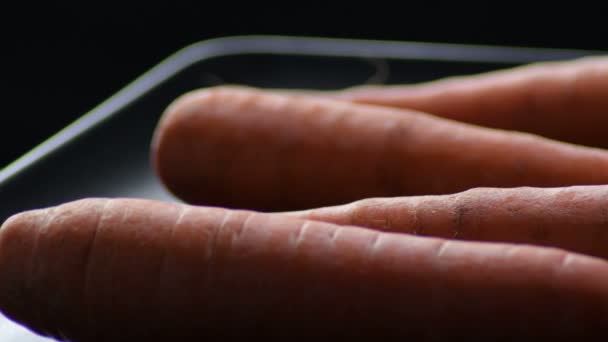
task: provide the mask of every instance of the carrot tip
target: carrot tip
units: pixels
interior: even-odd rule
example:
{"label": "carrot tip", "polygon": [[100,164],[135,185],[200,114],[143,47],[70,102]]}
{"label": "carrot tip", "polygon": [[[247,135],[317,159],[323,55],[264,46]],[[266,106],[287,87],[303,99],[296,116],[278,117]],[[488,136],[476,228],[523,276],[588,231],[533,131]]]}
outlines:
{"label": "carrot tip", "polygon": [[8,229],[9,227],[13,226],[17,226],[22,222],[23,222],[26,217],[32,216],[32,213],[29,211],[25,212],[24,212],[13,215],[4,221],[0,227],[0,231],[4,231]]}

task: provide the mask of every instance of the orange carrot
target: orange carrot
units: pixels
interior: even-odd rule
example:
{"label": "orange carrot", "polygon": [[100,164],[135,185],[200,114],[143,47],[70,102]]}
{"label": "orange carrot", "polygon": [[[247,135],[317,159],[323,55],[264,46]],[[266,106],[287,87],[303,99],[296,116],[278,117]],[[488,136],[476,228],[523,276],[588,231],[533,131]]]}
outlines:
{"label": "orange carrot", "polygon": [[307,210],[288,214],[304,219],[310,219],[345,225],[352,225],[388,231],[466,240],[522,243],[557,247],[608,259],[608,186],[575,186],[562,188],[535,188],[525,187],[508,189],[496,188],[477,188],[451,195],[365,199],[345,205]]}
{"label": "orange carrot", "polygon": [[12,318],[39,332],[75,341],[142,340],[215,340],[240,336],[298,338],[319,336],[396,337],[418,339],[468,338],[517,339],[606,337],[608,318],[608,264],[602,260],[547,248],[501,244],[464,242],[411,236],[299,219],[280,214],[268,214],[128,199],[88,199],[45,210],[23,213],[8,220],[0,230],[0,308]]}
{"label": "orange carrot", "polygon": [[168,109],[157,130],[152,150],[155,166],[161,179],[173,193],[191,203],[263,210],[292,210],[345,203],[368,197],[453,193],[480,186],[505,187],[528,185],[541,187],[573,185],[608,184],[608,152],[561,143],[530,135],[482,128],[459,123],[412,111],[353,104],[347,102],[265,92],[251,89],[213,88],[188,94],[178,100]]}
{"label": "orange carrot", "polygon": [[608,148],[608,136],[605,129],[608,125],[608,57],[595,57],[563,62],[539,63],[510,69],[470,76],[453,77],[422,84],[395,86],[362,86],[349,89],[342,92],[324,93],[316,93],[316,95],[335,97],[355,102],[406,108],[431,113],[448,118],[489,127],[528,132],[544,136],[552,139],[584,145]]}

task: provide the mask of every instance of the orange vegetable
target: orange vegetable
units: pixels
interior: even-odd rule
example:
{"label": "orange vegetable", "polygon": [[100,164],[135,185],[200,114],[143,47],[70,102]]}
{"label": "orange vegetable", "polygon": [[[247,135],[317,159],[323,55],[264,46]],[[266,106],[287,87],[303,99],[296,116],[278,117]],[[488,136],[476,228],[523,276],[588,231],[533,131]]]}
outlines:
{"label": "orange vegetable", "polygon": [[316,95],[334,97],[355,102],[405,108],[431,113],[451,119],[489,127],[533,133],[557,140],[590,146],[608,148],[608,135],[605,128],[608,124],[608,57],[588,57],[577,60],[561,62],[537,63],[530,65],[471,76],[461,76],[448,78],[421,84],[374,87],[363,86],[332,93],[316,93]]}
{"label": "orange vegetable", "polygon": [[181,98],[168,109],[157,130],[152,151],[156,168],[161,179],[173,193],[191,203],[263,210],[292,210],[347,203],[361,198],[453,193],[480,186],[495,187],[529,186],[546,187],[608,183],[608,155],[606,151],[561,143],[531,135],[478,127],[408,110],[352,104],[347,102],[237,88],[216,88],[194,92]]}
{"label": "orange vegetable", "polygon": [[12,318],[42,333],[76,341],[141,340],[223,340],[236,337],[323,337],[335,335],[361,337],[393,336],[411,339],[468,337],[497,339],[582,338],[601,335],[608,321],[608,265],[605,261],[553,249],[501,244],[464,242],[411,236],[299,219],[282,214],[268,214],[170,204],[144,200],[118,200],[91,199],[69,203],[52,209],[23,213],[8,220],[0,231],[0,308]]}
{"label": "orange vegetable", "polygon": [[379,230],[453,239],[480,241],[511,242],[558,247],[585,254],[608,258],[608,186],[574,186],[561,188],[542,188],[520,187],[508,189],[498,188],[476,188],[464,192],[448,195],[390,198],[371,198],[339,206],[314,209],[291,213],[289,214],[304,219],[312,219],[344,225],[352,225],[371,228]]}

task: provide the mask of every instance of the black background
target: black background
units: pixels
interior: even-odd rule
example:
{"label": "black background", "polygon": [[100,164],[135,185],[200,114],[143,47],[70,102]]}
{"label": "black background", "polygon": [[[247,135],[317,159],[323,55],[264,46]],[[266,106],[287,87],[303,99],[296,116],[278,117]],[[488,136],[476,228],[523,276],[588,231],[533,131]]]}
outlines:
{"label": "black background", "polygon": [[288,35],[400,40],[608,50],[608,33],[601,10],[587,7],[576,8],[575,3],[566,3],[560,8],[555,4],[532,13],[529,8],[499,3],[479,3],[466,9],[461,5],[450,7],[440,3],[427,2],[424,6],[408,3],[384,4],[380,2],[343,5],[326,3],[337,8],[312,8],[305,3],[291,2],[245,6],[235,2],[208,4],[202,1],[197,3],[152,2],[140,6],[120,4],[83,2],[66,5],[44,6],[33,4],[2,12],[1,28],[3,45],[2,92],[0,167],[9,162],[108,97],[139,75],[172,53],[188,44],[204,39],[243,34],[284,34]]}

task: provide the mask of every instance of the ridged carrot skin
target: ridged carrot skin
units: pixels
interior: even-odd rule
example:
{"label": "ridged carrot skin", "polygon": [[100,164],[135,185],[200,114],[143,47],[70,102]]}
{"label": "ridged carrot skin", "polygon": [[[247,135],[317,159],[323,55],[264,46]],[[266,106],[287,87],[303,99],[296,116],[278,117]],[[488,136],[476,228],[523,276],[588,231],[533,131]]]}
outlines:
{"label": "ridged carrot skin", "polygon": [[451,77],[421,84],[386,86],[360,86],[336,92],[315,92],[315,96],[327,96],[360,103],[397,107],[417,110],[460,121],[488,127],[533,133],[553,139],[583,145],[608,148],[608,135],[605,128],[608,124],[608,57],[587,57],[568,61],[536,63],[529,65],[476,75]]}
{"label": "ridged carrot skin", "polygon": [[221,87],[194,92],[183,96],[168,108],[156,131],[152,152],[155,167],[161,179],[174,194],[194,204],[253,209],[262,211],[293,210],[348,203],[362,198],[455,193],[475,187],[552,186],[608,184],[608,152],[557,142],[526,134],[488,129],[460,123],[413,111],[353,104],[343,101],[273,93],[251,89]]}
{"label": "ridged carrot skin", "polygon": [[574,186],[561,188],[535,188],[531,187],[501,188],[477,188],[454,194],[447,195],[365,199],[345,205],[313,209],[289,213],[297,218],[318,220],[343,225],[352,225],[371,228],[379,230],[463,240],[522,243],[558,247],[585,254],[608,259],[608,186]]}
{"label": "ridged carrot skin", "polygon": [[183,338],[214,341],[238,336],[296,338],[338,336],[440,339],[455,338],[537,340],[541,338],[605,337],[608,320],[608,264],[602,260],[564,252],[560,250],[519,245],[463,242],[411,236],[299,219],[280,214],[269,214],[190,206],[132,199],[87,199],[44,210],[23,213],[8,220],[0,229],[0,308],[10,317],[42,333],[75,341],[171,340]]}

